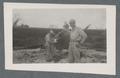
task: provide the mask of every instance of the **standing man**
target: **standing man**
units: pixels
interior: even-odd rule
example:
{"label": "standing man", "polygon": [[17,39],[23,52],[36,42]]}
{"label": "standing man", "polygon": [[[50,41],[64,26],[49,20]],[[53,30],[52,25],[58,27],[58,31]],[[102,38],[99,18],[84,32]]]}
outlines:
{"label": "standing man", "polygon": [[53,31],[51,29],[50,31],[47,35],[46,33],[45,39],[46,43],[45,44],[47,52],[47,57],[48,55],[47,60],[48,62],[52,61],[55,54],[55,50],[54,39],[54,35],[55,35]]}
{"label": "standing man", "polygon": [[72,18],[69,22],[70,25],[72,29],[71,28],[70,37],[69,51],[68,58],[70,63],[79,63],[81,58],[80,55],[80,51],[81,53],[80,48],[80,46],[83,44],[87,37],[87,35],[81,28],[77,27],[76,26],[76,21],[73,19]]}

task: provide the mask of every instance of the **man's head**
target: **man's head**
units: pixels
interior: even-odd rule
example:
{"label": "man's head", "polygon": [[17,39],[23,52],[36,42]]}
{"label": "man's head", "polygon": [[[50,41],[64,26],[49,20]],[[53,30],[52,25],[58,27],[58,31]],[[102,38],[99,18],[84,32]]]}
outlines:
{"label": "man's head", "polygon": [[69,29],[69,26],[66,21],[63,26],[64,29],[67,30]]}
{"label": "man's head", "polygon": [[69,23],[71,27],[75,27],[76,21],[73,19],[72,18],[69,22]]}
{"label": "man's head", "polygon": [[55,34],[53,30],[50,30],[49,35],[50,33],[50,37],[54,37]]}
{"label": "man's head", "polygon": [[54,34],[53,30],[50,30],[50,33],[53,34]]}

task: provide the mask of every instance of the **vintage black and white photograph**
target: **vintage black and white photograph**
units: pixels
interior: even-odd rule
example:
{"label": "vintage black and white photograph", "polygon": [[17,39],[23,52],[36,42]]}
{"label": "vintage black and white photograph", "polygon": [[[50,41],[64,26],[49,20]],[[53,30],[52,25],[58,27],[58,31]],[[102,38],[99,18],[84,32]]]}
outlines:
{"label": "vintage black and white photograph", "polygon": [[102,8],[100,9],[96,9],[92,8],[88,9],[84,9],[36,9],[14,9],[13,12],[13,63],[106,63],[106,36],[106,30],[107,32],[106,25],[106,9]]}
{"label": "vintage black and white photograph", "polygon": [[[17,3],[9,8],[8,7],[6,2],[6,6],[4,10],[6,12],[10,11],[10,15],[6,14],[5,19],[5,34],[10,33],[11,35],[9,38],[6,34],[5,39],[7,38],[6,43],[5,43],[7,48],[12,47],[8,50],[6,50],[6,54],[8,57],[6,56],[6,62],[7,64],[10,59],[10,64],[17,65],[21,64],[19,65],[42,64],[71,64],[75,65],[82,64],[90,64],[95,66],[99,65],[99,64],[105,68],[107,65],[112,64],[113,68],[110,69],[114,72],[115,54],[115,8],[114,6],[94,5],[75,5],[49,4],[42,5],[38,4],[34,5],[30,4],[23,4],[23,6],[19,4],[17,7]],[[10,20],[7,23],[6,20]],[[98,72],[101,71],[100,68]],[[8,53],[8,51],[12,51]],[[10,32],[6,32],[9,31],[10,29]],[[75,71],[77,68],[76,66]],[[91,68],[93,67],[88,67]],[[67,68],[66,69],[68,72]]]}

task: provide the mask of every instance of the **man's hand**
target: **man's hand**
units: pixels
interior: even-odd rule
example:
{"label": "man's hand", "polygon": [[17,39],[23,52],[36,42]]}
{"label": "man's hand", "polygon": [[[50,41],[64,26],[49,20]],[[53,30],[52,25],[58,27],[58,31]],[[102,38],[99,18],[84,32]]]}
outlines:
{"label": "man's hand", "polygon": [[79,42],[77,43],[76,44],[77,49],[78,48],[82,47],[81,46]]}
{"label": "man's hand", "polygon": [[84,43],[80,41],[78,41],[78,44],[77,42],[76,47],[80,47],[84,46]]}
{"label": "man's hand", "polygon": [[54,39],[54,43],[57,43],[57,39]]}

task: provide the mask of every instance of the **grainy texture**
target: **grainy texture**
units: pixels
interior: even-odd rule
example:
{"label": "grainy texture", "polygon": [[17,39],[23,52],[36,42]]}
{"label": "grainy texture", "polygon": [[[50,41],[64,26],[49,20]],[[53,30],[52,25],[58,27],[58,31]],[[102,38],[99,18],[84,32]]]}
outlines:
{"label": "grainy texture", "polygon": [[[115,78],[115,76],[102,75],[86,74],[80,74],[64,73],[59,73],[41,72],[25,71],[15,71],[5,70],[4,67],[4,59],[5,61],[4,56],[4,32],[3,17],[3,8],[2,4],[3,0],[0,0],[1,1],[0,4],[0,78]],[[120,27],[119,29],[120,21],[119,23],[120,19],[120,16],[118,15],[120,12],[120,0],[117,0],[117,3],[116,0],[5,0],[6,3],[6,1],[9,2],[27,2],[31,3],[32,2],[37,3],[35,2],[48,3],[69,3],[73,4],[71,3],[77,4],[75,3],[80,4],[80,3],[83,4],[111,4],[109,5],[114,4],[118,3],[117,4],[117,76],[118,74],[117,78],[120,78],[120,67],[118,67],[118,65],[120,62],[118,59],[120,59],[118,56],[119,56],[119,44],[120,42],[118,42],[120,38],[118,32],[119,34]]]}

